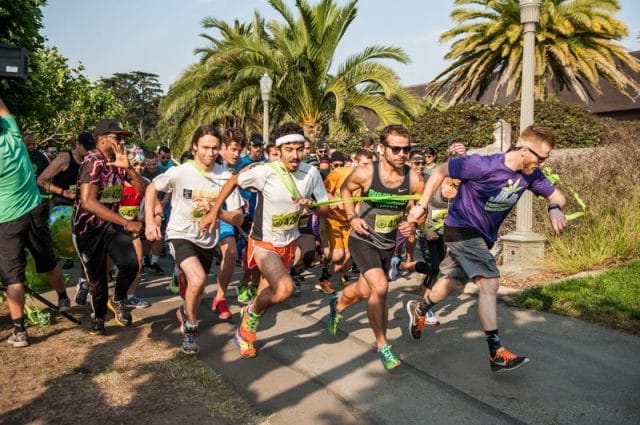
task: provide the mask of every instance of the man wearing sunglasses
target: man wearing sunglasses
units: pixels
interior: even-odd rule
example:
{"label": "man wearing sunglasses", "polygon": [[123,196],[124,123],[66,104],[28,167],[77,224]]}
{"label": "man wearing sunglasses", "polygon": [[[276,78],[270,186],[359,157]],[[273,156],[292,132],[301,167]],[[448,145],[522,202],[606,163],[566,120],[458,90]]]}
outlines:
{"label": "man wearing sunglasses", "polygon": [[[350,253],[361,273],[356,283],[346,287],[340,298],[334,297],[330,300],[330,317],[327,329],[330,335],[335,335],[345,309],[363,299],[367,299],[367,313],[375,338],[381,362],[386,370],[390,370],[400,365],[400,361],[392,352],[386,337],[388,310],[386,304],[388,285],[387,275],[396,244],[396,235],[399,230],[405,237],[415,232],[417,225],[402,220],[408,201],[391,198],[394,197],[422,193],[424,185],[420,176],[405,163],[411,150],[409,131],[401,125],[389,125],[382,130],[380,140],[383,147],[380,162],[374,162],[372,167],[356,167],[342,185],[341,195],[346,216],[352,228],[348,244]],[[368,197],[377,197],[381,199],[361,201],[357,214],[353,202],[349,201],[358,191]]]}
{"label": "man wearing sunglasses", "polygon": [[440,266],[441,277],[434,285],[430,293],[419,302],[411,313],[410,330],[413,337],[419,336],[421,332],[414,332],[429,309],[446,298],[451,291],[461,289],[466,281],[473,280],[479,288],[478,312],[481,325],[486,335],[489,351],[490,369],[495,372],[512,370],[529,363],[527,357],[514,354],[502,346],[498,333],[496,302],[500,274],[490,250],[497,239],[497,230],[526,189],[549,200],[549,219],[556,235],[568,224],[562,209],[565,204],[565,198],[546,178],[540,169],[554,146],[554,137],[550,129],[535,124],[524,129],[515,148],[508,152],[486,156],[474,155],[452,159],[436,168],[427,182],[421,198],[409,213],[409,220],[414,222],[424,215],[428,204],[446,176],[461,180],[457,195],[451,204],[444,228],[444,238],[448,251]]}
{"label": "man wearing sunglasses", "polygon": [[[137,277],[139,267],[132,241],[132,237],[138,237],[142,230],[142,222],[134,220],[128,220],[118,213],[125,180],[129,181],[138,193],[144,193],[146,185],[130,163],[127,155],[123,148],[125,139],[133,133],[124,130],[116,120],[104,120],[98,123],[93,133],[96,148],[87,154],[80,168],[78,181],[79,195],[74,206],[73,225],[73,241],[86,274],[92,297],[93,315],[90,332],[95,335],[105,334],[105,317],[108,309],[114,313],[116,324],[128,327],[132,321],[131,315],[127,310],[125,303],[128,289]],[[107,255],[119,269],[116,280],[115,295],[110,299],[108,295]]]}

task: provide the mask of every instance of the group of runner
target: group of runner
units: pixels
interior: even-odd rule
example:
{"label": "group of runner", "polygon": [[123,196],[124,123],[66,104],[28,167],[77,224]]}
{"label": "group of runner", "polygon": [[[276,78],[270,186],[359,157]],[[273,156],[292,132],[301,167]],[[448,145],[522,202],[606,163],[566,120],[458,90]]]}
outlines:
{"label": "group of runner", "polygon": [[[377,153],[364,148],[350,158],[321,144],[312,156],[312,145],[298,124],[286,123],[275,129],[268,147],[256,134],[250,138],[247,156],[239,157],[247,139],[241,129],[228,129],[222,133],[215,126],[203,125],[195,130],[185,161],[155,176],[150,182],[140,177],[144,170],[133,166],[136,152],[126,152],[124,143],[129,134],[115,120],[103,120],[94,129],[91,143],[79,144],[65,161],[78,163],[77,193],[69,194],[46,174],[39,182],[51,192],[74,200],[73,237],[91,295],[92,313],[91,333],[104,334],[107,311],[113,312],[117,325],[128,326],[132,321],[127,302],[131,288],[139,280],[142,257],[139,241],[142,235],[151,243],[166,240],[176,265],[176,279],[185,302],[176,312],[183,336],[182,350],[187,353],[198,353],[198,310],[217,247],[221,254],[217,291],[211,306],[223,321],[232,317],[225,296],[237,258],[241,255],[246,274],[238,286],[238,300],[245,304],[234,339],[243,358],[256,356],[255,340],[261,318],[275,305],[300,292],[301,275],[319,259],[323,269],[315,289],[333,295],[331,276],[341,273],[342,293],[329,299],[328,333],[335,336],[348,307],[366,299],[368,316],[382,364],[387,371],[401,365],[386,337],[389,281],[402,269],[425,273],[423,298],[407,303],[410,336],[419,339],[426,324],[437,324],[433,309],[451,292],[470,280],[478,284],[480,323],[487,336],[491,371],[513,370],[529,361],[502,346],[498,334],[496,303],[499,273],[491,251],[500,225],[526,188],[550,200],[549,215],[553,229],[558,233],[568,224],[563,213],[564,197],[539,171],[555,142],[549,129],[533,125],[524,130],[510,152],[486,156],[466,155],[463,144],[449,146],[450,159],[435,167],[435,150],[417,151],[407,128],[392,124],[381,130]],[[0,101],[1,140],[0,213],[0,235],[5,241],[1,248],[0,271],[7,290],[14,331],[9,340],[15,347],[28,345],[22,310],[24,303],[25,247],[34,255],[38,272],[44,272],[59,295],[61,308],[70,307],[53,249],[29,157],[14,118]],[[114,295],[108,297],[109,265],[118,267]],[[412,252],[418,241],[424,261],[413,261]],[[171,210],[169,217],[157,194],[164,193]],[[352,284],[349,273],[352,261],[359,275]],[[246,248],[238,250],[237,236],[246,236]],[[398,256],[404,245],[407,258]]]}

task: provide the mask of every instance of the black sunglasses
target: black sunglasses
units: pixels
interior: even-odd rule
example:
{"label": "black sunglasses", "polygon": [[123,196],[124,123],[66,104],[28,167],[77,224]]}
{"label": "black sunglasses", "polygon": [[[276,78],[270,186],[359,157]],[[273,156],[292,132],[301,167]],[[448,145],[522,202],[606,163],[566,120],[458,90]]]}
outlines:
{"label": "black sunglasses", "polygon": [[343,167],[344,165],[344,163],[342,162],[335,162],[331,164],[334,167]]}
{"label": "black sunglasses", "polygon": [[542,156],[528,146],[525,146],[537,159],[539,163],[542,163],[546,161],[549,157],[550,156]]}
{"label": "black sunglasses", "polygon": [[410,146],[406,146],[402,147],[398,146],[384,145],[388,148],[391,149],[392,153],[395,155],[399,154],[401,151],[405,154],[409,154],[411,150],[411,148]]}
{"label": "black sunglasses", "polygon": [[125,136],[123,134],[117,133],[110,133],[112,134],[107,134],[106,137],[114,138],[117,142],[121,142],[125,140]]}

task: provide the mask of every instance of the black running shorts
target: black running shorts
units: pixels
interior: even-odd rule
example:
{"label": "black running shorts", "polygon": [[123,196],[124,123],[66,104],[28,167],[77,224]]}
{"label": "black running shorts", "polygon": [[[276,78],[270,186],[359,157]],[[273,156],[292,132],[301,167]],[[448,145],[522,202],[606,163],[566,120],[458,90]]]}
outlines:
{"label": "black running shorts", "polygon": [[389,269],[391,260],[395,251],[395,247],[385,250],[376,247],[367,242],[363,241],[358,238],[353,237],[349,237],[348,244],[352,259],[355,263],[362,274],[371,269],[378,268],[382,268],[386,275]]}
{"label": "black running shorts", "polygon": [[170,252],[174,258],[176,264],[180,267],[183,261],[190,257],[196,257],[204,269],[205,273],[209,273],[213,260],[213,248],[203,248],[190,241],[183,239],[173,239],[168,241],[170,250]]}

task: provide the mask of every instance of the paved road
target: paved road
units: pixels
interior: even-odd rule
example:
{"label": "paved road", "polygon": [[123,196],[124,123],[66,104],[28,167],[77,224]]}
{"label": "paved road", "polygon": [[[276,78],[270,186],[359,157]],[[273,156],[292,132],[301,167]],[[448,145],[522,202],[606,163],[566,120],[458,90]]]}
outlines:
{"label": "paved road", "polygon": [[[503,375],[489,372],[487,347],[477,319],[477,298],[469,293],[451,298],[437,307],[442,326],[429,329],[418,342],[408,337],[405,302],[416,297],[417,281],[401,278],[392,287],[389,297],[389,338],[404,364],[391,373],[385,372],[373,349],[373,336],[368,326],[364,303],[348,310],[338,335],[332,339],[324,330],[328,314],[327,296],[311,291],[315,277],[309,276],[305,282],[303,296],[270,311],[260,323],[257,346],[260,354],[254,359],[242,359],[231,339],[240,316],[235,313],[231,323],[222,322],[208,310],[214,287],[209,284],[201,310],[200,360],[216,371],[274,424],[491,424],[512,423],[535,424],[640,424],[640,338],[569,318],[499,305],[500,335],[506,346],[531,358],[530,365]],[[139,294],[154,301],[152,308],[136,311],[133,316],[152,324],[151,337],[168,339],[178,346],[180,337],[173,310],[181,302],[167,293],[168,278],[147,276]],[[233,313],[240,311],[232,292],[228,291]]]}

